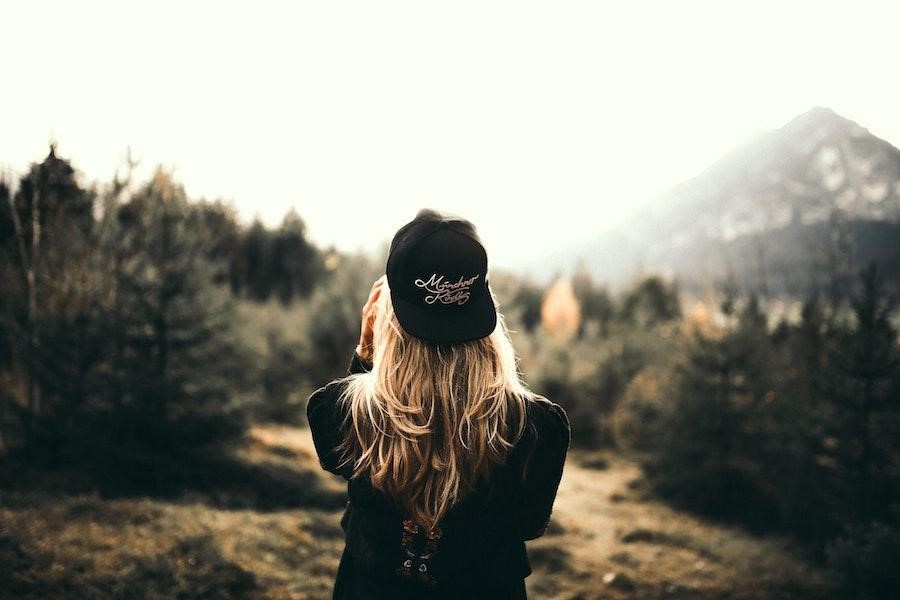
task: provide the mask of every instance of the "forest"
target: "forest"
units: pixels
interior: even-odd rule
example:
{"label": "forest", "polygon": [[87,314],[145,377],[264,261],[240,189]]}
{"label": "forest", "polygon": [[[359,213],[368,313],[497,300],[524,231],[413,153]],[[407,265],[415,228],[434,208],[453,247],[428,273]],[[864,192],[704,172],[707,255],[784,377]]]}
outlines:
{"label": "forest", "polygon": [[[283,568],[303,570],[306,583],[280,588],[275,567],[248,568],[227,543],[255,544],[253,553],[266,556],[266,539],[229,543],[197,528],[215,508],[250,530],[281,531],[288,519],[299,519],[310,539],[340,546],[335,516],[344,503],[341,487],[313,470],[292,465],[303,452],[304,406],[311,391],[345,372],[359,333],[359,312],[372,282],[383,272],[384,258],[319,247],[310,240],[301,211],[288,213],[279,227],[241,223],[232,205],[189,197],[173,175],[160,167],[147,181],[135,181],[131,162],[109,182],[83,182],[74,163],[52,145],[45,160],[0,183],[0,597],[322,597],[337,564],[332,545],[327,560],[301,553]],[[822,578],[822,583],[796,581],[756,592],[740,585],[672,588],[640,580],[643,570],[623,559],[613,576],[583,584],[554,545],[537,546],[535,569],[572,581],[563,584],[539,577],[528,583],[539,597],[759,597],[900,598],[900,349],[897,299],[879,261],[872,260],[838,293],[816,289],[801,297],[773,297],[742,289],[737,277],[711,282],[702,294],[687,293],[676,279],[649,272],[614,294],[585,264],[545,284],[503,271],[490,273],[529,387],[565,407],[573,425],[573,453],[598,482],[624,464],[635,470],[628,494],[753,539],[786,541]],[[113,557],[117,528],[124,522],[129,532],[149,527],[157,544],[184,529],[168,546]],[[112,538],[88,547],[95,526]]]}

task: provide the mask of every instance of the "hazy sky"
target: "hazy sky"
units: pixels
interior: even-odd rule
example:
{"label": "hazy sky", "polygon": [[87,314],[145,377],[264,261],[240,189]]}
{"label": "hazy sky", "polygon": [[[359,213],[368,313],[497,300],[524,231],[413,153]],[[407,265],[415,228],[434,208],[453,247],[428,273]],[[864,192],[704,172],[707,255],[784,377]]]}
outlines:
{"label": "hazy sky", "polygon": [[142,161],[143,177],[158,163],[173,168],[190,195],[232,200],[246,221],[257,215],[275,225],[290,207],[298,209],[315,241],[348,249],[374,247],[425,205],[461,214],[478,224],[494,265],[553,247],[558,241],[595,235],[665,188],[693,175],[725,151],[763,129],[774,128],[815,105],[829,106],[895,144],[900,144],[900,9],[890,2],[620,2],[378,2],[67,2],[6,2],[0,10],[0,63],[4,82],[0,115],[0,167],[18,172],[45,155],[51,135],[87,179],[109,179],[130,145]]}

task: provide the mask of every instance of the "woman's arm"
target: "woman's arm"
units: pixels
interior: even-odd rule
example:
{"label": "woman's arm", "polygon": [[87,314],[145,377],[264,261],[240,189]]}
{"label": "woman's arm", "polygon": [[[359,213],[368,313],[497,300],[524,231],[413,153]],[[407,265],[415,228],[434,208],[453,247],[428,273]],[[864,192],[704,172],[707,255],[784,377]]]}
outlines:
{"label": "woman's arm", "polygon": [[339,465],[341,457],[336,449],[341,442],[343,419],[343,413],[338,402],[341,390],[341,383],[338,379],[318,389],[309,397],[306,409],[307,419],[321,467],[330,472],[341,476],[349,480],[352,475],[352,464]]}
{"label": "woman's arm", "polygon": [[[316,390],[308,399],[306,411],[307,419],[314,443],[322,468],[349,479],[353,471],[347,466],[337,466],[341,458],[335,450],[342,440],[344,413],[340,405],[339,400],[341,390],[340,379]],[[348,369],[348,375],[352,375],[371,371],[372,365],[361,357],[358,352],[354,351]]]}
{"label": "woman's arm", "polygon": [[568,417],[564,410],[557,404],[541,399],[534,406],[535,419],[534,423],[538,437],[527,459],[523,481],[523,494],[518,521],[520,538],[525,541],[535,539],[543,535],[548,527],[553,506],[561,479],[565,461],[571,438],[571,431]]}

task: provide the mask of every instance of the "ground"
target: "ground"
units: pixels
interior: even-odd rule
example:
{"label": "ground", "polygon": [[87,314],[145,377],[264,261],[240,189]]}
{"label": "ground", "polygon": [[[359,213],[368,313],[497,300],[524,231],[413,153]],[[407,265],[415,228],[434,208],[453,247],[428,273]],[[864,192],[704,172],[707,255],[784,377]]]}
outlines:
{"label": "ground", "polygon": [[[170,496],[137,493],[143,474],[118,471],[109,475],[129,480],[127,487],[92,483],[76,493],[61,485],[42,491],[22,475],[12,484],[8,474],[0,493],[0,597],[49,598],[263,598],[328,599],[343,544],[339,523],[346,491],[345,482],[319,469],[308,429],[279,426],[256,426],[247,438],[202,467],[170,466],[178,493]],[[621,457],[571,450],[546,536],[527,543],[534,573],[526,580],[530,598],[564,600],[603,598],[829,598],[826,574],[803,556],[800,548],[783,538],[758,538],[734,527],[711,523],[671,508],[643,493],[639,468]],[[210,473],[227,473],[234,481],[226,486],[212,485]],[[42,481],[53,475],[43,471]]]}

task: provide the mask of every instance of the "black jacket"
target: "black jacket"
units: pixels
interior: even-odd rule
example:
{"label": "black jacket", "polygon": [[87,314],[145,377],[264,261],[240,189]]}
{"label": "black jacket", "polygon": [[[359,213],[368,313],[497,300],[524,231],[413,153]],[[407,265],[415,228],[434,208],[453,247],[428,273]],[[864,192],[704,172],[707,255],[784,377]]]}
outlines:
{"label": "black jacket", "polygon": [[424,531],[413,523],[394,502],[373,488],[367,476],[352,479],[352,464],[338,468],[339,455],[334,451],[342,436],[343,413],[337,400],[349,376],[372,369],[354,353],[347,378],[335,380],[315,391],[307,401],[307,416],[321,467],[348,480],[348,503],[341,522],[347,538],[332,598],[518,598],[525,598],[524,578],[532,572],[524,542],[542,536],[548,526],[571,437],[569,420],[562,407],[536,394],[527,404],[527,429],[511,452],[505,465],[495,467],[489,480],[450,509],[434,532]]}

